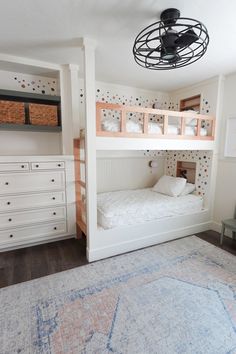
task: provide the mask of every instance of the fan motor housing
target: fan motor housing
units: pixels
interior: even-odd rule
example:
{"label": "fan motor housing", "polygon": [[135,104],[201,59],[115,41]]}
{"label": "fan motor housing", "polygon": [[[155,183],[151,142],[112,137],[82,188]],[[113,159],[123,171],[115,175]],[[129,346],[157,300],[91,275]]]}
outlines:
{"label": "fan motor housing", "polygon": [[178,9],[172,8],[170,8],[163,11],[160,16],[161,21],[167,26],[171,26],[175,24],[177,20],[180,16],[180,11]]}

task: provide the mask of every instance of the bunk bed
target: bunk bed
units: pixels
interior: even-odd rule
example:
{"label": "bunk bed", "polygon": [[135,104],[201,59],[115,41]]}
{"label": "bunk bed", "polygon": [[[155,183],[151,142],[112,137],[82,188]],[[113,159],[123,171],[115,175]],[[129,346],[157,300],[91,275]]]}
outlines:
{"label": "bunk bed", "polygon": [[[197,232],[203,231],[208,228],[210,217],[209,209],[205,207],[203,198],[192,194],[176,198],[170,197],[163,197],[163,194],[153,194],[152,190],[136,191],[136,210],[133,209],[132,205],[128,206],[129,191],[113,193],[112,191],[109,195],[97,196],[97,216],[87,215],[88,207],[86,203],[87,186],[86,165],[87,158],[86,153],[86,141],[95,147],[93,151],[102,150],[214,150],[215,120],[213,116],[199,114],[195,112],[183,112],[114,104],[102,102],[96,102],[96,127],[94,141],[90,141],[86,131],[82,129],[80,138],[74,140],[77,204],[77,228],[85,234],[92,233],[93,245],[88,251],[89,262],[95,260],[181,237]],[[156,208],[155,212],[145,216],[141,205],[145,205],[144,199],[149,201],[149,208]],[[120,216],[114,206],[116,201],[119,208],[123,210]],[[107,119],[107,116],[112,116],[112,111],[117,119]],[[153,199],[159,199],[160,203],[153,204]],[[167,212],[160,213],[163,206]],[[137,194],[141,192],[141,198],[138,198]],[[172,202],[172,211],[168,207]],[[133,217],[133,222],[126,221]],[[94,179],[96,179],[96,171],[94,171]],[[111,114],[104,115],[105,111]],[[137,212],[141,210],[141,214]]]}
{"label": "bunk bed", "polygon": [[[213,116],[199,114],[194,111],[175,111],[141,107],[139,106],[130,106],[101,102],[96,102],[96,148],[102,150],[110,149],[110,146],[115,149],[162,149],[196,149],[209,150],[213,149],[214,144],[215,124],[215,120]],[[107,118],[108,114],[115,115],[119,119],[113,119]],[[158,118],[159,122],[154,119]]]}

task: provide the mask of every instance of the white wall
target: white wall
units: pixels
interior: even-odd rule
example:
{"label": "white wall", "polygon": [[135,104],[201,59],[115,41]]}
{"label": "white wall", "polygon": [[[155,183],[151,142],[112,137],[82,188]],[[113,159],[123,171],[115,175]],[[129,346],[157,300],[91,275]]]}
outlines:
{"label": "white wall", "polygon": [[59,82],[57,78],[38,75],[31,75],[23,73],[10,71],[0,70],[0,89],[11,90],[41,94],[54,95],[60,95]]}
{"label": "white wall", "polygon": [[236,158],[230,158],[224,156],[225,137],[227,119],[231,117],[236,117],[236,102],[235,98],[236,82],[236,73],[226,76],[224,85],[223,106],[222,118],[221,122],[220,131],[220,137],[218,165],[216,187],[215,196],[214,219],[215,225],[213,226],[216,230],[220,230],[221,219],[233,218],[236,205]]}
{"label": "white wall", "polygon": [[[98,192],[102,192],[118,190],[122,190],[142,188],[152,187],[164,173],[165,165],[165,156],[158,156],[152,157],[146,156],[145,152],[141,151],[97,151],[97,188]],[[155,160],[157,163],[157,168],[149,168],[149,162]]]}
{"label": "white wall", "polygon": [[21,131],[17,132],[0,130],[0,156],[17,156],[24,155],[28,156],[37,155],[58,155],[62,154],[61,147],[61,133],[37,132],[27,132]]}
{"label": "white wall", "polygon": [[[163,109],[172,109],[176,108],[172,105],[169,94],[165,92],[144,90],[138,88],[121,85],[117,85],[109,83],[100,82],[96,81],[96,102],[105,102],[114,103],[122,105],[136,106],[140,105],[143,107],[151,107],[154,103],[158,104],[158,108]],[[80,92],[80,115],[79,113],[80,119],[81,128],[84,128],[85,124],[84,119],[85,116],[84,111],[85,104],[84,89],[84,83],[82,79],[79,80]],[[74,128],[77,130],[77,127]]]}

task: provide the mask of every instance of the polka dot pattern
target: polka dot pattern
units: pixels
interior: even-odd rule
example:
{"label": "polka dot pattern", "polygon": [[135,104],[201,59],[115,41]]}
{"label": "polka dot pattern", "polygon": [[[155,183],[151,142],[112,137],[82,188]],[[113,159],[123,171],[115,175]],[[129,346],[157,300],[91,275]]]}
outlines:
{"label": "polka dot pattern", "polygon": [[207,193],[209,183],[210,173],[210,169],[212,161],[212,151],[203,151],[193,150],[191,151],[167,151],[166,156],[166,174],[172,176],[176,176],[177,161],[183,161],[196,162],[197,166],[196,175],[196,183],[195,181],[197,193],[202,196],[205,196]]}
{"label": "polka dot pattern", "polygon": [[[157,97],[150,98],[149,94],[143,95],[138,95],[118,94],[111,90],[104,90],[98,86],[96,89],[96,101],[99,102],[112,103],[121,105],[132,106],[137,106],[149,108],[166,109],[177,110],[179,105],[173,102],[169,102],[167,99],[163,99],[161,95],[157,93]],[[107,119],[112,119],[120,121],[120,112],[113,110],[103,110],[102,120]],[[137,122],[143,120],[143,114],[135,113],[127,113],[127,119],[132,120]],[[163,122],[163,116],[159,115],[149,115],[149,120],[155,122]],[[84,90],[80,88],[80,103],[84,106]]]}
{"label": "polka dot pattern", "polygon": [[22,91],[31,92],[40,94],[53,95],[57,95],[58,89],[58,80],[53,78],[40,77],[34,76],[33,80],[31,76],[22,74],[17,74],[17,76],[14,76],[13,79],[18,89]]}

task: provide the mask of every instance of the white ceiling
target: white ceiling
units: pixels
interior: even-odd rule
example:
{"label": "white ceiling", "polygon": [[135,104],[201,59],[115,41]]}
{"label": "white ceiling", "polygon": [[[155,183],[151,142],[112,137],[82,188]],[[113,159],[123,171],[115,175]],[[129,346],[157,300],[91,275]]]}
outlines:
{"label": "white ceiling", "polygon": [[[96,63],[96,76],[97,80],[149,89],[168,91],[200,81],[222,73],[228,73],[236,71],[236,23],[235,19],[236,7],[236,0],[197,0],[193,1],[185,0],[122,0],[42,0],[38,1],[26,0],[0,0],[0,52],[38,59],[61,64],[68,63],[81,64],[82,57],[81,52],[77,45],[77,38],[85,36],[97,40]],[[133,59],[132,50],[134,38],[146,26],[158,20],[161,11],[169,7],[175,7],[179,9],[183,17],[191,17],[199,20],[205,24],[208,29],[210,37],[209,49],[203,58],[197,62],[187,67],[168,71],[152,71],[139,67]]]}

